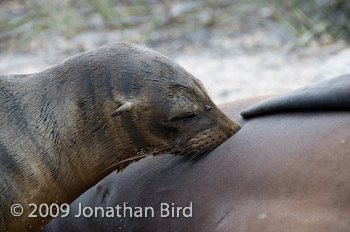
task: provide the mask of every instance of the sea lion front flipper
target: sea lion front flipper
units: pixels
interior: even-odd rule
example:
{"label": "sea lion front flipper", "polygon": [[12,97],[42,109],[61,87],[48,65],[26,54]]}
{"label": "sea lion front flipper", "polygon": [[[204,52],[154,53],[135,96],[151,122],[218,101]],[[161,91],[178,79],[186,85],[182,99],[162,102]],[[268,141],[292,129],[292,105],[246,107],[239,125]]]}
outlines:
{"label": "sea lion front flipper", "polygon": [[285,94],[268,99],[249,107],[241,112],[242,117],[251,117],[263,114],[282,111],[309,110],[350,110],[350,75],[346,75],[314,83]]}

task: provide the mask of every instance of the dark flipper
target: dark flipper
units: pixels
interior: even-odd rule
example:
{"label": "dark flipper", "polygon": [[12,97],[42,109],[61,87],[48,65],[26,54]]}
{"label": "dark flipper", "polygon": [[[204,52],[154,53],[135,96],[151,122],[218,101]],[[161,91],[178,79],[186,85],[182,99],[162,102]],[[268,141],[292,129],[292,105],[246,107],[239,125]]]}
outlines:
{"label": "dark flipper", "polygon": [[347,75],[318,82],[309,85],[295,90],[289,93],[278,96],[265,100],[247,108],[240,113],[244,117],[251,117],[267,113],[283,111],[304,110],[350,110],[350,74]]}

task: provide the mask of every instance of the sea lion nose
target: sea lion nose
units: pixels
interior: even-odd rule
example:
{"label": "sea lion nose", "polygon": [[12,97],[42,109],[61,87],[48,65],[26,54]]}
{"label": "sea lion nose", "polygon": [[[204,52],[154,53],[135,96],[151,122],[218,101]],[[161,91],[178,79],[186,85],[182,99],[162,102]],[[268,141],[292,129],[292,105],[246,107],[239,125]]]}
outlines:
{"label": "sea lion nose", "polygon": [[232,136],[233,135],[241,129],[241,125],[237,122],[231,119],[224,114],[222,112],[222,115],[218,121],[219,124],[222,129],[227,133],[228,137]]}
{"label": "sea lion nose", "polygon": [[240,124],[237,123],[237,125],[235,125],[234,129],[234,133],[238,132],[241,128]]}
{"label": "sea lion nose", "polygon": [[237,122],[234,121],[230,119],[231,121],[231,126],[233,134],[234,134],[240,130],[241,129],[241,125]]}

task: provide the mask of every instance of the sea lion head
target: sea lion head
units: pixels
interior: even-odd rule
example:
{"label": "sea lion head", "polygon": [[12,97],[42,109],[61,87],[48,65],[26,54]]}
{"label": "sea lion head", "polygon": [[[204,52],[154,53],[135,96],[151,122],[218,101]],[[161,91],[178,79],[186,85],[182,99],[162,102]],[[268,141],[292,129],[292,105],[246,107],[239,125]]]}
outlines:
{"label": "sea lion head", "polygon": [[187,83],[172,83],[167,86],[167,95],[162,100],[162,104],[156,104],[154,107],[155,111],[150,116],[149,122],[158,138],[163,140],[168,146],[175,147],[168,152],[172,153],[185,155],[192,159],[203,156],[211,151],[234,134],[240,129],[240,125],[230,119],[215,105],[206,92],[200,81],[188,73],[187,79]]}
{"label": "sea lion head", "polygon": [[185,155],[192,158],[201,156],[210,152],[240,129],[240,125],[230,119],[215,105],[206,92],[201,82],[175,62],[159,53],[131,44],[123,44],[122,49],[118,49],[119,54],[118,61],[118,70],[124,70],[124,77],[119,75],[118,80],[123,79],[124,87],[115,86],[115,100],[120,102],[117,108],[111,112],[111,117],[119,131],[123,130],[128,139],[128,143],[138,151],[143,150],[147,153],[153,150],[155,153],[163,151]]}

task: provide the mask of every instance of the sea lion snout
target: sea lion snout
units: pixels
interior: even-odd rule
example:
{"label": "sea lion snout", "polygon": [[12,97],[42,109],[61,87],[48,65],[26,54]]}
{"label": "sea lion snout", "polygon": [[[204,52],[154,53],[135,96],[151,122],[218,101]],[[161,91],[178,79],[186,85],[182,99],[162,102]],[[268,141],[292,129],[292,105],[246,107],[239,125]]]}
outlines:
{"label": "sea lion snout", "polygon": [[[191,160],[196,160],[203,157],[208,154],[217,147],[241,129],[240,124],[232,120],[228,117],[218,108],[214,105],[213,109],[208,110],[211,112],[207,111],[206,107],[202,108],[205,110],[198,116],[191,119],[193,120],[192,126],[186,126],[186,131],[180,132],[182,136],[186,134],[189,135],[184,139],[176,144],[180,144],[178,145],[175,150],[171,150],[170,153],[188,156],[186,157]],[[198,125],[201,124],[205,125],[204,129]]]}
{"label": "sea lion snout", "polygon": [[241,125],[237,122],[231,119],[224,114],[220,109],[216,107],[215,118],[215,122],[213,126],[216,126],[225,133],[227,139],[233,135],[241,129]]}
{"label": "sea lion snout", "polygon": [[220,130],[221,129],[223,133],[223,138],[224,138],[222,142],[223,142],[227,139],[234,135],[236,133],[241,129],[241,125],[237,122],[232,120],[225,115],[219,119]]}
{"label": "sea lion snout", "polygon": [[236,133],[241,129],[241,125],[239,123],[232,120],[228,118],[228,120],[227,124],[229,125],[230,131],[230,136],[234,135]]}

